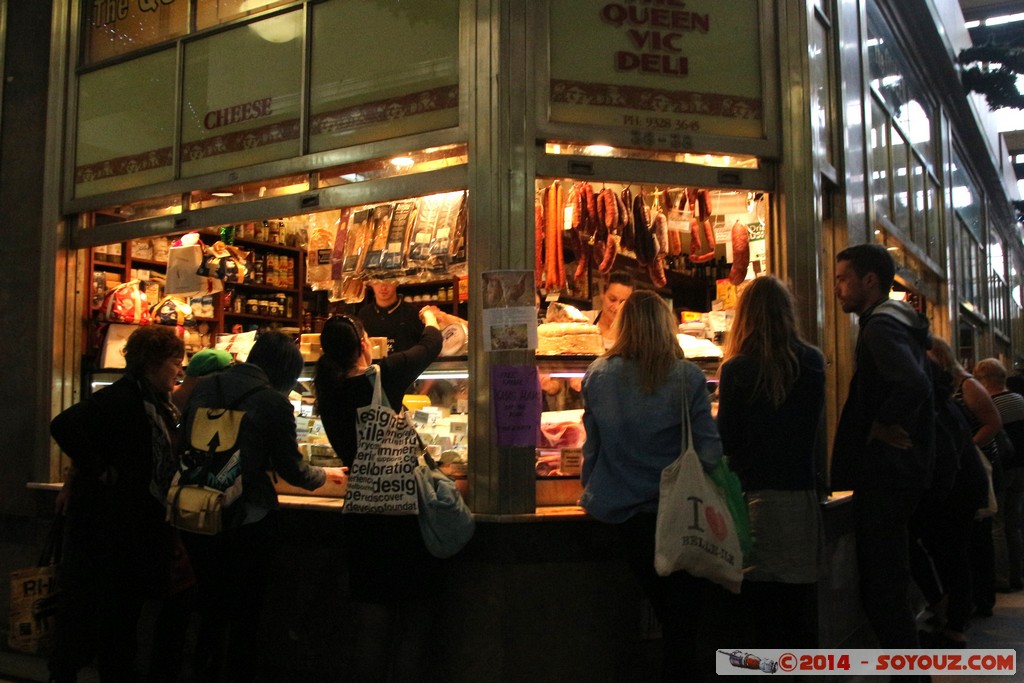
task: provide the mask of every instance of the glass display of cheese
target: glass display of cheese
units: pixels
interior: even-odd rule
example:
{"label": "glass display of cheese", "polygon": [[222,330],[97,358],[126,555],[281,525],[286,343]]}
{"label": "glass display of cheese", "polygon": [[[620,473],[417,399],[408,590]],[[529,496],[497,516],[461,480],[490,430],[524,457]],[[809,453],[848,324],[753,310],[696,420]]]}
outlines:
{"label": "glass display of cheese", "polygon": [[588,323],[576,322],[550,322],[538,325],[538,336],[537,355],[545,356],[554,355],[601,355],[604,351],[603,339],[597,326]]}

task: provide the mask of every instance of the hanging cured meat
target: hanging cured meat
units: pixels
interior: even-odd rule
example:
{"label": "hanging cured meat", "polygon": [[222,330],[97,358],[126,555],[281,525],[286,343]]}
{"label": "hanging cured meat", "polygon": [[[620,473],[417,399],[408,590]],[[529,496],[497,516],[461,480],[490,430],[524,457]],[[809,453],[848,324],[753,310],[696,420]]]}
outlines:
{"label": "hanging cured meat", "polygon": [[635,246],[635,238],[634,221],[632,209],[633,203],[633,199],[631,191],[628,186],[621,191],[620,196],[622,219],[621,242],[622,247],[629,250],[634,250]]}
{"label": "hanging cured meat", "polygon": [[599,193],[597,202],[599,218],[601,225],[595,236],[595,248],[600,241],[600,247],[595,250],[595,256],[600,256],[598,267],[600,273],[606,274],[612,270],[619,248],[619,238],[618,234],[621,228],[623,211],[621,200],[613,190],[605,188]]}
{"label": "hanging cured meat", "polygon": [[667,218],[662,209],[660,198],[664,193],[656,193],[654,203],[652,207],[652,217],[650,231],[652,235],[654,254],[648,265],[648,272],[652,282],[656,287],[660,288],[667,285],[667,279],[665,271],[665,257],[668,251],[668,235]]}
{"label": "hanging cured meat", "polygon": [[746,277],[750,258],[749,237],[748,227],[737,220],[733,225],[731,229],[731,236],[733,252],[733,262],[730,270],[729,279],[733,285],[738,285],[742,283]]}
{"label": "hanging cured meat", "polygon": [[635,252],[637,261],[641,266],[646,266],[654,259],[656,252],[654,237],[651,232],[647,216],[648,211],[641,192],[633,199],[633,219],[635,234]]}

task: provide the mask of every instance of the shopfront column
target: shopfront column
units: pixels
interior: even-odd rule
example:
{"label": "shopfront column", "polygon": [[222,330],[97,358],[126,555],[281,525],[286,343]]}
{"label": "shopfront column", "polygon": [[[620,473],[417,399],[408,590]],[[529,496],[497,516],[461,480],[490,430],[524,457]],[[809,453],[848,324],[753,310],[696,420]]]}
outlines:
{"label": "shopfront column", "polygon": [[483,348],[483,335],[479,333],[482,317],[482,272],[493,269],[533,269],[533,91],[534,85],[533,50],[528,29],[532,5],[511,0],[483,0],[476,5],[476,21],[471,25],[473,58],[469,73],[470,225],[474,226],[472,254],[470,260],[470,322],[475,326],[470,336],[471,375],[477,378],[472,395],[470,487],[473,510],[479,513],[532,513],[535,509],[535,448],[513,448],[498,446],[492,412],[489,377],[493,366],[534,366],[533,350],[488,351]]}

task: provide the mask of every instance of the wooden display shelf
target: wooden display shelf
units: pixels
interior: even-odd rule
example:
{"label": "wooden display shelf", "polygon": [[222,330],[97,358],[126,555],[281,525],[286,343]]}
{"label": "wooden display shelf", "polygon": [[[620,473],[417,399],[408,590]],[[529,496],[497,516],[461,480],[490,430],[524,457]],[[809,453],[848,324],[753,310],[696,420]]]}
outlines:
{"label": "wooden display shelf", "polygon": [[287,287],[249,282],[241,283],[226,283],[232,289],[249,289],[258,291],[275,292],[294,293],[300,291],[294,287]]}
{"label": "wooden display shelf", "polygon": [[132,268],[161,268],[166,269],[167,265],[167,261],[159,261],[147,259],[133,258],[131,260]]}
{"label": "wooden display shelf", "polygon": [[125,263],[122,261],[118,262],[99,260],[93,260],[91,265],[93,269],[98,269],[114,271],[125,271]]}
{"label": "wooden display shelf", "polygon": [[258,314],[240,313],[230,312],[224,311],[224,319],[235,318],[258,320],[273,322],[287,323],[293,326],[297,324],[301,324],[301,319],[263,315]]}

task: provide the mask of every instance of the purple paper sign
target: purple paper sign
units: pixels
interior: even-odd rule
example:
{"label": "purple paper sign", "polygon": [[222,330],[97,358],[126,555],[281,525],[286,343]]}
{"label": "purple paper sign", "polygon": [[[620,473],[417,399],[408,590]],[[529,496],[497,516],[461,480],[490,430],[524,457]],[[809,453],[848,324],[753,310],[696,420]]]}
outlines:
{"label": "purple paper sign", "polygon": [[542,403],[538,372],[535,366],[519,365],[491,366],[491,401],[496,427],[496,442],[499,447],[533,447],[537,444]]}

